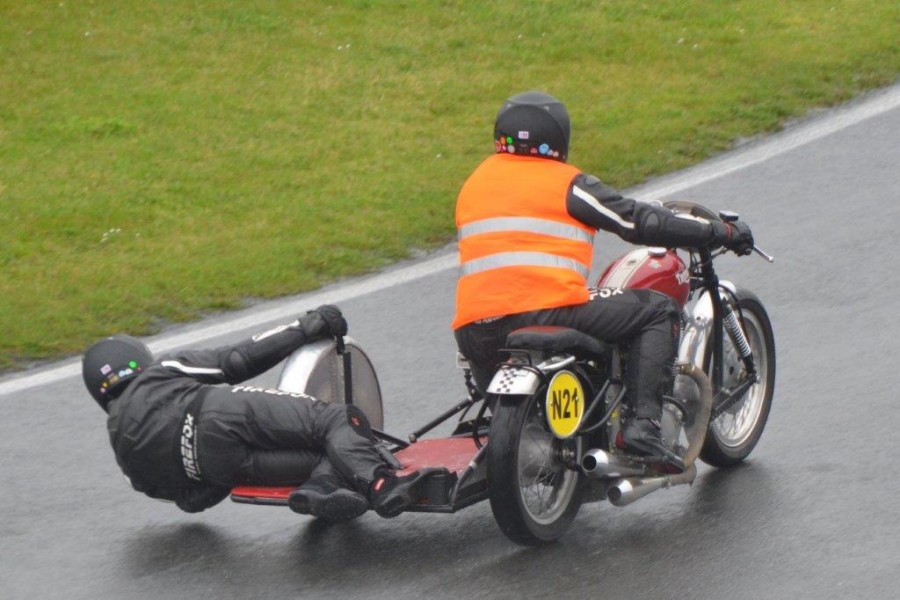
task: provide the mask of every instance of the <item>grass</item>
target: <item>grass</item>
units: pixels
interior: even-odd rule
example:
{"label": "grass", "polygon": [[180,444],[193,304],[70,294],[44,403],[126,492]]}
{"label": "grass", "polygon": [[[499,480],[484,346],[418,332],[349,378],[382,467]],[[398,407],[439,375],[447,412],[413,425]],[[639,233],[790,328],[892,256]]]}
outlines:
{"label": "grass", "polygon": [[727,148],[740,138],[776,129],[787,120],[898,79],[900,4],[868,0],[596,1],[404,1],[400,0],[203,2],[74,1],[0,2],[0,369],[18,368],[32,361],[80,352],[92,340],[115,330],[147,335],[169,324],[244,305],[249,298],[267,298],[309,290],[340,277],[363,273],[452,240],[454,195],[470,170],[490,151],[493,116],[505,96],[529,89],[545,90],[567,102],[574,124],[571,162],[621,188],[692,163]]}

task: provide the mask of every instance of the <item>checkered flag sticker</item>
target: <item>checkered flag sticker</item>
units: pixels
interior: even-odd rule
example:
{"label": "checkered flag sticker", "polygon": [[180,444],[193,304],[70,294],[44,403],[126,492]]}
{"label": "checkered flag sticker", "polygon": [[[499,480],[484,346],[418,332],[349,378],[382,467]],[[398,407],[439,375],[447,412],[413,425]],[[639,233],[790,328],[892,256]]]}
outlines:
{"label": "checkered flag sticker", "polygon": [[530,370],[525,369],[512,365],[503,365],[495,374],[487,391],[494,394],[505,395],[532,394],[536,390],[539,380],[537,374]]}

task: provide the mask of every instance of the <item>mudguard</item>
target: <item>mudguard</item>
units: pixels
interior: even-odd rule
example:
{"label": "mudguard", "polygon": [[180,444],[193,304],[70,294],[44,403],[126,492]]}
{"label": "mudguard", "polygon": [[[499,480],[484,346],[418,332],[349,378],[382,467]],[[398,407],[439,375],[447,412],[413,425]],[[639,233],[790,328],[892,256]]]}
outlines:
{"label": "mudguard", "polygon": [[533,368],[527,368],[523,366],[515,365],[502,365],[495,374],[487,390],[489,394],[506,395],[529,395],[536,392],[540,383],[540,378]]}

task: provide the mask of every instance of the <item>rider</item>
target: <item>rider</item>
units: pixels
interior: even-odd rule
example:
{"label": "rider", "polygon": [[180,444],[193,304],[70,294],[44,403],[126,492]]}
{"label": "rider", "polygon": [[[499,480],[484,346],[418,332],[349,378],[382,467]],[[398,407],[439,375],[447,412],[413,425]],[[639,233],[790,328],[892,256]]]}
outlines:
{"label": "rider", "polygon": [[371,506],[383,517],[394,517],[416,500],[428,469],[398,478],[379,454],[366,416],[356,407],[320,402],[309,396],[250,385],[237,385],[270,369],[299,347],[316,339],[347,334],[347,324],[338,307],[325,305],[286,324],[238,343],[212,350],[187,350],[155,360],[145,344],[132,336],[116,335],[97,342],[84,353],[83,378],[88,391],[108,415],[108,431],[117,462],[136,490],[152,498],[172,501],[185,512],[199,512],[222,501],[236,485],[301,486],[288,497],[292,510],[332,520],[347,520],[361,515]]}
{"label": "rider", "polygon": [[677,217],[663,206],[633,201],[567,162],[571,126],[565,105],[548,94],[531,90],[506,99],[496,117],[494,132],[495,154],[483,161],[466,181],[458,195],[456,210],[460,264],[453,328],[460,351],[469,360],[477,386],[485,391],[509,332],[528,325],[566,326],[610,342],[629,342],[626,384],[635,415],[622,435],[628,450],[641,455],[659,456],[674,467],[684,469],[683,460],[663,446],[660,435],[661,397],[670,383],[679,327],[679,308],[668,296],[651,290],[632,289],[588,290],[587,281],[592,259],[594,235],[598,229],[612,232],[628,242],[655,246],[723,247],[747,255],[753,248],[752,232],[744,222],[705,222]]}

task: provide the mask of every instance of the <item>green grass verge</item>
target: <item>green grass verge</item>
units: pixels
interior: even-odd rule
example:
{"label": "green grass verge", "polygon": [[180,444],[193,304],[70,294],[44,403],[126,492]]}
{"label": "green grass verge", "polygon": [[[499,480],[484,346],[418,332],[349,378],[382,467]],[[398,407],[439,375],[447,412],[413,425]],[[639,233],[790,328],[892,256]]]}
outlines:
{"label": "green grass verge", "polygon": [[146,2],[131,0],[0,2],[0,370],[75,352],[112,330],[144,335],[211,310],[239,307],[248,300],[302,292],[339,277],[366,272],[452,240],[454,195],[470,170],[491,150],[493,114],[507,95],[528,89],[546,90],[567,102],[574,122],[572,162],[621,188],[690,164],[732,145],[739,138],[777,129],[785,120],[895,80],[900,72],[900,3],[868,0],[598,1],[363,1]]}

